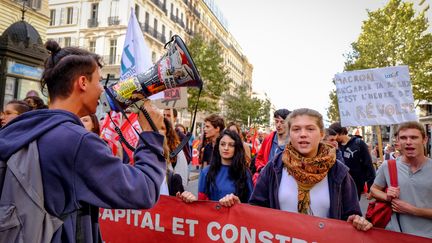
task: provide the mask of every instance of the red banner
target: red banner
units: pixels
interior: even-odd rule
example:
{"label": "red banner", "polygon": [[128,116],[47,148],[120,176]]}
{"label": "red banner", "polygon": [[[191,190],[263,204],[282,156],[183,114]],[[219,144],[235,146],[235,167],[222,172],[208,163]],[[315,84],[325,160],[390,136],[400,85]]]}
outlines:
{"label": "red banner", "polygon": [[430,242],[430,239],[378,229],[372,229],[366,232],[357,231],[351,224],[340,220],[326,219],[243,204],[236,205],[230,208],[221,207],[217,202],[203,201],[187,204],[174,197],[162,196],[156,206],[150,210],[100,209],[100,225],[104,242],[110,243],[121,242],[209,242],[213,241],[220,242],[291,242],[295,243],[324,242],[339,242],[362,243],[374,242],[387,243],[413,243],[411,242],[422,243]]}

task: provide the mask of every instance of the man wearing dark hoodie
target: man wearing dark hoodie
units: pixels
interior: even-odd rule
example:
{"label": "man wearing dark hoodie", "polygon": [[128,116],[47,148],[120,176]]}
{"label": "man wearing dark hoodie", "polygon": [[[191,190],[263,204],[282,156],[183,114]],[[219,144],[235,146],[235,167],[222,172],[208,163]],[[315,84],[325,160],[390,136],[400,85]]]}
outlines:
{"label": "man wearing dark hoodie", "polygon": [[[95,113],[102,87],[99,82],[101,78],[100,70],[101,66],[99,56],[79,48],[73,47],[60,48],[56,41],[49,41],[46,46],[51,53],[45,63],[45,68],[41,82],[43,88],[47,88],[50,100],[49,110],[37,110],[26,113],[15,119],[0,130],[0,159],[5,161],[13,154],[33,141],[37,140],[44,195],[45,209],[51,214],[61,218],[66,217],[62,226],[53,236],[52,242],[77,242],[78,237],[84,242],[101,242],[98,221],[99,207],[110,208],[127,208],[136,209],[153,207],[159,197],[159,189],[164,177],[166,165],[163,155],[163,136],[152,131],[144,116],[140,113],[139,122],[143,130],[142,137],[148,142],[146,146],[141,140],[134,153],[135,166],[123,164],[119,158],[112,156],[111,152],[104,142],[95,134],[86,130],[81,122],[80,117]],[[157,127],[161,129],[163,122],[162,115],[145,103],[145,105]]]}

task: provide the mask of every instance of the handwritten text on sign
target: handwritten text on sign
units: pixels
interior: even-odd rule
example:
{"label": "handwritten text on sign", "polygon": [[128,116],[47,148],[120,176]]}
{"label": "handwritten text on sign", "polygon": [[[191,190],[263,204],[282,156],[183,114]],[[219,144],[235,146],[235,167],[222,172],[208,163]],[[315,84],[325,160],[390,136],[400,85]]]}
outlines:
{"label": "handwritten text on sign", "polygon": [[417,120],[415,109],[411,83],[408,68],[407,66],[399,66],[395,67],[391,67],[353,71],[336,74],[334,80],[336,85],[339,108],[339,112],[343,126],[389,125],[409,121]]}
{"label": "handwritten text on sign", "polygon": [[374,242],[387,243],[408,243],[412,242],[421,243],[428,242],[428,239],[377,229],[373,229],[367,232],[358,231],[350,224],[341,220],[327,219],[254,206],[246,204],[239,204],[229,208],[221,207],[217,202],[203,201],[187,204],[174,197],[162,196],[154,208],[147,210],[113,209],[101,209],[99,221],[103,240],[108,243],[122,242],[185,242],[189,243],[198,242],[262,242],[266,243],[275,242],[309,243],[314,242],[346,242],[348,238],[351,243],[370,243]]}

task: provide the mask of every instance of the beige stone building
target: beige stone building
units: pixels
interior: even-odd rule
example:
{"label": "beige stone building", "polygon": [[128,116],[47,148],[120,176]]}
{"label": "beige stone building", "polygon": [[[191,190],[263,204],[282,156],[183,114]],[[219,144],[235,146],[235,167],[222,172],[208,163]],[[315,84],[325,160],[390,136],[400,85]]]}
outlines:
{"label": "beige stone building", "polygon": [[[25,21],[32,25],[39,33],[42,39],[42,41],[46,41],[46,36],[47,28],[49,21],[49,17],[48,0],[26,0],[25,3]],[[0,34],[5,30],[13,23],[21,20],[22,16],[23,0],[0,0]]]}
{"label": "beige stone building", "polygon": [[151,51],[152,62],[156,62],[165,52],[164,45],[172,35],[177,34],[187,43],[188,39],[198,33],[209,39],[213,38],[219,41],[223,50],[225,63],[230,71],[230,77],[235,81],[229,89],[233,90],[235,86],[242,85],[248,86],[248,91],[252,92],[252,77],[253,67],[250,63],[233,36],[229,32],[223,17],[212,0],[74,0],[49,0],[49,12],[50,20],[48,30],[48,37],[55,39],[63,46],[76,45],[83,47],[95,52],[104,57],[105,63],[103,75],[109,74],[116,80],[120,75],[120,61],[131,9],[133,8],[139,22],[147,44]]}

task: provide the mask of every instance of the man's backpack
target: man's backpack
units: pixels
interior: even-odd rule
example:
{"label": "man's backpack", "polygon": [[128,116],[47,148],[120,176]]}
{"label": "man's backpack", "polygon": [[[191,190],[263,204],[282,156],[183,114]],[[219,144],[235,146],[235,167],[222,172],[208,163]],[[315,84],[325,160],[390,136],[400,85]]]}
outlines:
{"label": "man's backpack", "polygon": [[7,162],[0,161],[0,243],[20,242],[50,242],[54,234],[62,225],[63,221],[59,218],[49,214],[44,207],[44,197],[37,142],[35,140],[27,146],[21,149],[11,156]]}

